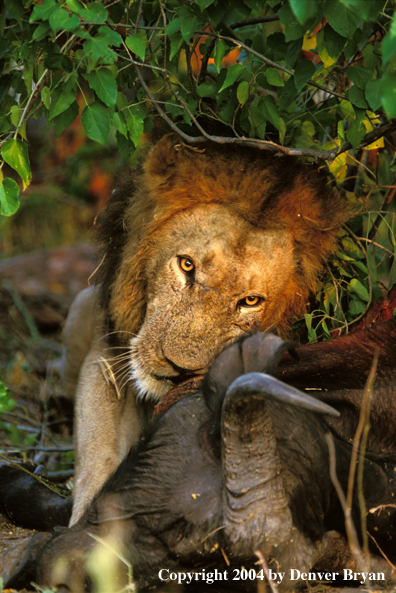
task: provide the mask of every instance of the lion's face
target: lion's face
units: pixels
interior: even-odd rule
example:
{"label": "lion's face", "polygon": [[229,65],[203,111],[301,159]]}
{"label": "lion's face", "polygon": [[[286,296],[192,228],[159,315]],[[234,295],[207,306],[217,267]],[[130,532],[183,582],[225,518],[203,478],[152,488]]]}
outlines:
{"label": "lion's face", "polygon": [[147,264],[147,308],[143,323],[136,337],[131,340],[132,376],[140,395],[160,399],[176,383],[192,375],[204,373],[215,356],[226,344],[245,332],[258,328],[265,330],[276,324],[283,312],[281,303],[285,300],[282,296],[293,273],[294,268],[292,239],[286,230],[259,229],[234,214],[225,206],[212,204],[181,212],[173,216],[156,235],[156,244],[151,251],[153,255]]}

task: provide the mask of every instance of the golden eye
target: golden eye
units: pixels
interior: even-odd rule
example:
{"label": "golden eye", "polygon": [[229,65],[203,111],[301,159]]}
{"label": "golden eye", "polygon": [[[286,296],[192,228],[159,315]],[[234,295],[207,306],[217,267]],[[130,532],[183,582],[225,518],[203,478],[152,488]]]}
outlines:
{"label": "golden eye", "polygon": [[182,256],[180,257],[179,258],[179,265],[182,271],[186,273],[191,275],[195,270],[195,266],[194,263],[191,258]]}
{"label": "golden eye", "polygon": [[245,307],[256,307],[262,303],[263,299],[263,298],[256,295],[249,295],[240,301],[240,306]]}

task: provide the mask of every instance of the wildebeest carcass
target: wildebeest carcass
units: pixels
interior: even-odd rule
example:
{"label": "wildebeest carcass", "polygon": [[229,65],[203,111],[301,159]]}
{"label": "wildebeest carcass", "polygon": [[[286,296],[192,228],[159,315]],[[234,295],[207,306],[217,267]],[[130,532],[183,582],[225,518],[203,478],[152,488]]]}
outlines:
{"label": "wildebeest carcass", "polygon": [[[334,442],[337,477],[343,491],[347,491],[352,448],[364,385],[375,349],[379,347],[378,383],[373,397],[371,420],[372,428],[364,460],[363,487],[371,552],[379,557],[384,554],[390,563],[396,561],[395,529],[396,417],[392,381],[395,365],[396,319],[371,330],[339,338],[331,342],[298,349],[298,361],[285,352],[289,346],[272,334],[256,334],[237,342],[218,356],[206,378],[202,391],[178,400],[156,421],[140,446],[132,450],[76,525],[54,534],[46,533],[35,535],[18,571],[8,579],[7,587],[22,587],[32,579],[38,584],[76,593],[95,589],[94,562],[85,563],[87,556],[97,548],[97,538],[106,538],[107,544],[132,565],[134,579],[142,589],[155,586],[171,575],[200,574],[192,583],[200,585],[209,571],[227,574],[227,581],[217,582],[217,589],[239,584],[232,580],[241,568],[260,570],[255,552],[259,551],[266,560],[281,587],[288,589],[295,585],[293,568],[301,574],[322,566],[327,570],[337,553],[337,534],[345,534],[345,516],[330,477],[330,462],[326,433],[331,432]],[[18,521],[18,513],[41,515],[50,501],[53,509],[57,503],[52,493],[37,499],[37,509],[31,498],[24,503],[16,497],[18,486],[12,469],[5,467],[0,474],[2,507]],[[125,564],[114,555],[117,587],[128,580]],[[359,533],[361,523],[358,493],[355,487],[351,517]],[[285,383],[317,390],[314,398]],[[337,558],[339,574],[346,566],[342,548]],[[383,572],[368,572],[361,579],[382,577]],[[257,585],[252,581],[244,581],[243,590]]]}

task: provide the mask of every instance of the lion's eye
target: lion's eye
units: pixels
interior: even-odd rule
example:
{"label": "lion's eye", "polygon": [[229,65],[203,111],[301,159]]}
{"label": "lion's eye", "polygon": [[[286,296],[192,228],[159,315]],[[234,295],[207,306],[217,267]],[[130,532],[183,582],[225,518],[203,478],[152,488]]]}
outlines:
{"label": "lion's eye", "polygon": [[181,256],[178,261],[179,261],[179,265],[182,271],[189,275],[193,274],[195,270],[195,265],[191,258],[187,257]]}
{"label": "lion's eye", "polygon": [[263,301],[264,300],[262,297],[255,295],[250,295],[239,301],[239,305],[242,307],[251,307],[251,308],[259,306]]}

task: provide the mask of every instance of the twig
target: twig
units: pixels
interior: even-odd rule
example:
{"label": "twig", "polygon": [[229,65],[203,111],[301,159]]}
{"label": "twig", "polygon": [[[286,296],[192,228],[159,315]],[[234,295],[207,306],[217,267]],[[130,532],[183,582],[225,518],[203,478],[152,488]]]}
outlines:
{"label": "twig", "polygon": [[[363,490],[363,480],[364,456],[366,448],[369,428],[370,404],[377,368],[379,355],[379,351],[375,350],[374,356],[367,381],[364,391],[362,401],[358,426],[354,437],[348,484],[347,504],[350,510],[352,506],[354,481],[358,456],[359,453],[359,465],[357,472],[357,493],[361,517],[361,523],[363,542],[363,553],[367,558],[368,552],[368,542],[366,524],[366,508]],[[362,440],[359,452],[359,442],[362,436]]]}
{"label": "twig", "polygon": [[357,238],[361,241],[364,241],[373,245],[384,251],[393,257],[394,255],[394,253],[388,249],[376,242],[368,238],[362,237]]}
{"label": "twig", "polygon": [[[191,136],[182,131],[168,116],[161,108],[149,88],[140,72],[140,68],[145,68],[154,69],[163,73],[166,77],[169,73],[162,68],[157,67],[134,60],[129,50],[123,41],[124,47],[128,55],[128,58],[135,67],[137,76],[153,105],[163,120],[169,125],[171,129],[186,141],[192,144],[199,144],[208,140],[220,144],[229,144],[248,145],[256,148],[265,149],[269,149],[293,156],[302,156],[311,157],[317,160],[322,159],[331,162],[340,154],[353,147],[349,143],[345,143],[339,151],[338,145],[329,150],[322,150],[299,148],[295,148],[283,146],[271,141],[261,140],[256,138],[215,136],[206,133],[193,116],[183,100],[176,93],[171,86],[171,90],[178,100],[184,107],[198,129],[203,136]],[[368,133],[364,138],[361,144],[363,146],[371,143],[376,139],[396,128],[396,122],[382,126],[373,132]],[[293,76],[293,72],[269,60],[257,52],[253,52],[264,61],[282,69]],[[245,45],[231,38],[227,38],[237,45],[245,48]],[[215,35],[207,32],[197,31],[198,34],[210,36]],[[323,90],[332,92],[324,87]],[[344,98],[341,94],[336,96]]]}
{"label": "twig", "polygon": [[[396,130],[396,122],[394,121],[383,125],[365,135],[362,141],[359,146],[364,147],[370,144],[389,133]],[[346,141],[339,151],[336,156],[337,156],[353,148],[352,144]]]}
{"label": "twig", "polygon": [[328,264],[326,263],[327,272],[328,272],[332,280],[333,285],[335,292],[336,304],[343,318],[346,331],[348,330],[348,322],[345,315],[340,303],[338,289],[336,280]]}
{"label": "twig", "polygon": [[275,15],[271,15],[254,18],[243,20],[229,25],[229,28],[233,30],[240,27],[252,25],[250,24],[257,24],[278,21],[279,19],[279,15],[277,14],[273,14]]}
{"label": "twig", "polygon": [[278,590],[276,586],[269,577],[269,571],[268,566],[262,553],[260,550],[255,550],[254,553],[258,558],[260,563],[262,566],[266,577],[270,588],[272,592],[273,593],[278,593]]}
{"label": "twig", "polygon": [[[213,33],[205,31],[195,31],[195,35],[207,36],[211,37],[214,36],[220,39],[226,40],[230,42],[234,45],[241,47],[251,54],[257,57],[265,63],[294,77],[295,75],[293,71],[267,58],[263,55],[253,49],[241,41],[232,37],[224,36]],[[347,97],[331,89],[312,81],[308,81],[307,84],[339,98],[347,101]]]}
{"label": "twig", "polygon": [[373,534],[368,533],[369,536],[381,554],[391,567],[393,569],[395,569],[396,567],[389,559],[378,543],[372,535]]}
{"label": "twig", "polygon": [[[396,188],[392,186],[392,188],[385,197],[385,198],[380,208],[381,211],[387,211],[391,203],[396,192]],[[376,218],[372,223],[372,227],[368,234],[368,239],[372,240],[377,231],[377,226],[379,226],[380,222],[383,218],[381,214],[378,214]]]}
{"label": "twig", "polygon": [[330,477],[338,496],[345,518],[345,523],[348,540],[351,550],[361,571],[365,569],[365,563],[359,546],[358,539],[355,528],[352,521],[350,509],[348,509],[346,499],[336,473],[336,459],[334,441],[333,436],[328,432],[325,436],[329,451],[330,469]]}
{"label": "twig", "polygon": [[32,340],[40,340],[40,334],[35,322],[33,318],[25,304],[21,298],[17,290],[10,280],[5,279],[1,282],[1,286],[8,291],[11,296],[16,307],[22,316],[29,330]]}
{"label": "twig", "polygon": [[40,476],[31,472],[16,462],[13,461],[6,456],[0,453],[0,458],[6,460],[9,464],[17,469],[26,473],[35,479],[44,486],[50,490],[61,496],[56,488],[52,487],[47,481]]}

